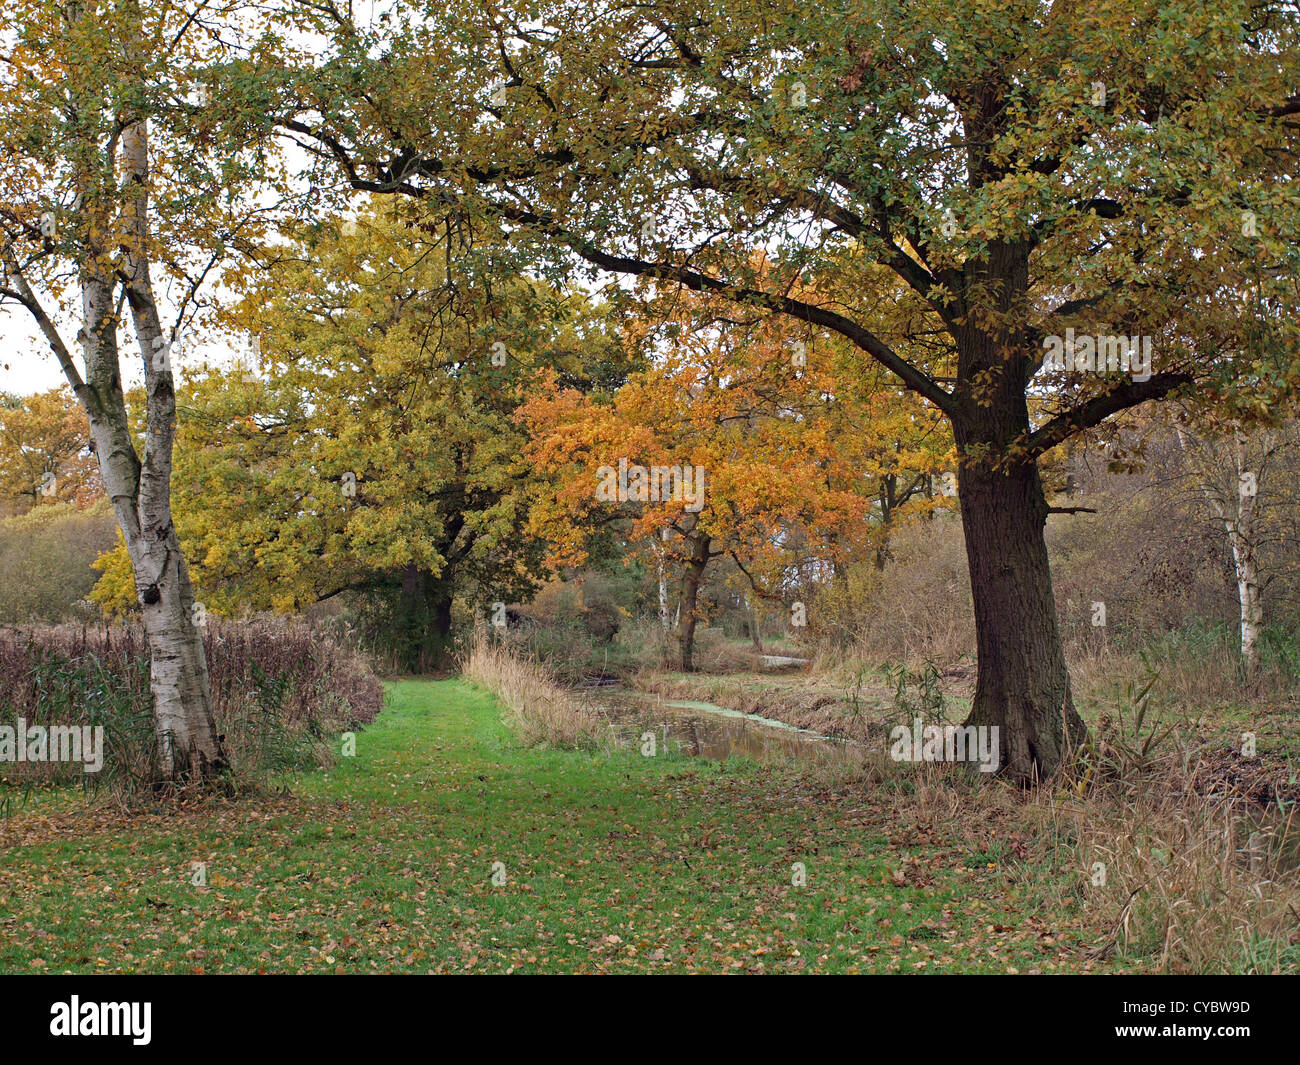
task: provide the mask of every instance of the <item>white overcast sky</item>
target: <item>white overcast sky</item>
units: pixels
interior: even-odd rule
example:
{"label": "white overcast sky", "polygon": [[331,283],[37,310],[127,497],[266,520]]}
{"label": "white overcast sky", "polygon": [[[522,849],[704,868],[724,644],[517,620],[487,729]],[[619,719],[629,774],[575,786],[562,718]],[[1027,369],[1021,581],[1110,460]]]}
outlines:
{"label": "white overcast sky", "polygon": [[[62,372],[47,344],[40,338],[27,310],[14,304],[0,309],[0,391],[25,395],[48,390],[65,382]],[[128,386],[143,374],[138,370],[135,376],[128,378]]]}

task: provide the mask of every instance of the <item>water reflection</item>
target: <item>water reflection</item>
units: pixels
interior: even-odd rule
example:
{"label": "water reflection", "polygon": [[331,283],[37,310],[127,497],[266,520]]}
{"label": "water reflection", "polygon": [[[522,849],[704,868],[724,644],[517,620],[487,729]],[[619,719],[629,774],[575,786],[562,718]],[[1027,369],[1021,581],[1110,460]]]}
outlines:
{"label": "water reflection", "polygon": [[645,731],[655,731],[658,744],[678,748],[688,755],[719,761],[732,757],[740,757],[762,762],[793,759],[826,763],[839,762],[860,754],[866,749],[851,741],[827,737],[778,722],[698,701],[666,700],[624,690],[601,694],[600,701],[612,720],[616,735],[624,745],[636,745]]}

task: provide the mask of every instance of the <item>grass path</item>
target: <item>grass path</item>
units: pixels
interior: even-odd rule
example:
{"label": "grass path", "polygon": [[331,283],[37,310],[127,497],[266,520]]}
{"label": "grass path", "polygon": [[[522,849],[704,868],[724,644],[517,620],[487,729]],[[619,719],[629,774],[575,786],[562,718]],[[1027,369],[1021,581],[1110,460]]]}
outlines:
{"label": "grass path", "polygon": [[[973,845],[938,818],[901,831],[894,815],[907,796],[847,794],[809,781],[787,766],[703,762],[678,755],[602,754],[517,749],[504,729],[495,700],[457,680],[392,683],[386,710],[335,770],[293,779],[291,793],[208,805],[176,814],[127,817],[100,808],[52,817],[27,811],[0,825],[0,972],[500,971],[1058,971],[1082,968],[1082,953],[1066,917],[1042,912],[1005,865],[1007,834],[993,826]],[[196,862],[205,863],[206,887],[191,883]],[[796,862],[806,867],[807,886],[792,885]],[[505,884],[491,882],[495,862],[503,863]]]}

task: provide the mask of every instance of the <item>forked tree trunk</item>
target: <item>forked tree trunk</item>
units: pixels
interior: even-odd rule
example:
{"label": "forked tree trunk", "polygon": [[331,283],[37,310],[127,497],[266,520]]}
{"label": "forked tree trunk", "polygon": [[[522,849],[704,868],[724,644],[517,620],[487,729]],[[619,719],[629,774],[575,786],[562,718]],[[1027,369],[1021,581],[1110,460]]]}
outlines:
{"label": "forked tree trunk", "polygon": [[[87,413],[103,482],[113,505],[134,571],[137,596],[149,645],[155,733],[157,744],[156,785],[204,782],[228,764],[215,727],[204,648],[195,616],[193,590],[170,513],[171,438],[175,412],[170,373],[152,367],[147,373],[148,428],[144,461],[136,454],[118,374],[117,326],[110,312],[113,286],[108,279],[89,268],[82,276],[82,298],[88,380],[77,389]],[[161,335],[147,290],[129,292],[142,344],[149,345],[148,337]]]}
{"label": "forked tree trunk", "polygon": [[158,744],[157,785],[206,781],[228,764],[215,725],[206,660],[189,576],[172,519],[170,487],[176,411],[169,347],[152,289],[149,261],[151,236],[148,220],[148,128],[142,121],[125,128],[121,140],[122,167],[127,177],[121,216],[128,237],[123,284],[145,368],[146,426],[143,455],[136,455],[121,391],[117,344],[117,316],[112,305],[113,284],[96,247],[82,270],[84,328],[87,334],[88,395],[85,399],[105,484],[112,499],[132,564],[150,650],[155,729]]}
{"label": "forked tree trunk", "polygon": [[[149,645],[157,756],[152,769],[154,785],[164,787],[207,780],[228,764],[214,721],[204,649],[193,611],[193,591],[171,516],[170,490],[176,411],[169,352],[150,280],[149,159],[147,122],[118,113],[114,121],[120,127],[105,145],[92,133],[70,145],[77,207],[71,238],[81,295],[81,330],[78,339],[84,350],[84,378],[56,324],[13,257],[4,251],[5,265],[87,415],[99,467],[130,557]],[[126,298],[145,371],[146,429],[141,455],[129,422],[122,387],[118,337],[122,315],[119,293]],[[95,85],[86,98],[73,94],[87,118],[112,105],[103,86]],[[101,18],[97,10],[73,4],[65,13],[72,22]],[[127,7],[126,15],[139,18],[138,10]]]}

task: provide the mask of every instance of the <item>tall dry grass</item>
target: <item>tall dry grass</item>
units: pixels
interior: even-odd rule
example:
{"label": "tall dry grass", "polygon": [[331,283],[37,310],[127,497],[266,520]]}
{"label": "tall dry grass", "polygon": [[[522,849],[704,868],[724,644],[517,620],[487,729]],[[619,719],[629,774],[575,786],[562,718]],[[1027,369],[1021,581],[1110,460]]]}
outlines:
{"label": "tall dry grass", "polygon": [[1106,788],[1080,799],[1073,797],[1039,797],[1034,812],[1044,838],[1053,841],[1058,864],[1074,874],[1056,882],[1065,885],[1056,900],[1063,905],[1071,895],[1081,906],[1086,926],[1096,935],[1092,956],[1130,958],[1155,971],[1181,973],[1272,973],[1300,971],[1300,874],[1296,871],[1298,826],[1288,817],[1233,797],[1200,794],[1184,789],[1151,787],[1138,790]]}
{"label": "tall dry grass", "polygon": [[504,705],[507,725],[523,745],[595,750],[606,741],[609,734],[607,724],[599,710],[559,684],[542,664],[479,632],[474,638],[462,663],[462,675],[472,683],[494,694]]}
{"label": "tall dry grass", "polygon": [[[1120,555],[1123,566],[1096,548],[1086,535],[1094,525],[1072,525],[1064,518],[1049,531],[1060,630],[1072,676],[1075,698],[1083,711],[1122,696],[1123,691],[1156,672],[1161,679],[1155,696],[1164,705],[1191,715],[1241,707],[1263,713],[1300,702],[1300,644],[1293,625],[1279,617],[1261,633],[1261,668],[1249,682],[1242,675],[1235,618],[1223,601],[1211,598],[1209,577],[1194,565],[1195,557],[1173,559],[1168,565],[1197,573],[1195,596],[1172,579],[1161,583],[1142,577],[1141,558]],[[973,680],[977,645],[960,517],[950,515],[904,527],[892,538],[893,558],[882,571],[868,565],[851,567],[846,579],[823,590],[809,614],[818,638],[811,672],[841,679],[894,662],[917,668],[932,662],[946,677]],[[1092,602],[1106,603],[1107,624],[1102,628],[1091,625]]]}
{"label": "tall dry grass", "polygon": [[1247,755],[1220,736],[1183,719],[1145,708],[1152,696],[1149,674],[1124,701],[1109,700],[1077,761],[1055,779],[1030,792],[947,765],[878,765],[859,780],[845,779],[835,784],[870,791],[874,800],[894,803],[889,820],[896,832],[921,838],[946,833],[983,859],[996,855],[1027,899],[1037,899],[1038,913],[1057,913],[1064,927],[1081,926],[1088,956],[1145,971],[1176,973],[1300,973],[1300,820],[1294,814],[1300,792],[1290,766],[1280,754]]}
{"label": "tall dry grass", "polygon": [[883,758],[827,776],[826,787],[868,791],[897,836],[956,842],[981,862],[995,861],[1005,870],[1025,908],[1065,929],[1078,929],[1084,959],[1137,971],[1179,974],[1300,974],[1300,820],[1237,797],[1189,789],[1175,758],[1145,770],[1140,788],[1130,780],[1112,780],[1078,794],[1068,780],[1031,793],[942,764],[898,765]]}
{"label": "tall dry grass", "polygon": [[867,561],[850,567],[844,579],[822,589],[809,613],[810,631],[820,640],[813,668],[838,666],[853,658],[871,663],[932,661],[947,667],[970,655],[975,645],[974,615],[960,519],[952,515],[941,515],[931,520],[921,520],[897,530],[892,540],[892,559],[882,571]]}
{"label": "tall dry grass", "polygon": [[[333,764],[332,736],[372,722],[382,707],[383,689],[365,657],[342,640],[299,621],[271,618],[242,622],[209,621],[203,632],[216,725],[232,758],[235,784],[257,784],[268,771]],[[0,763],[0,782],[22,787],[35,783],[81,783],[91,789],[103,788],[127,802],[149,793],[150,770],[156,754],[147,639],[139,626],[69,625],[0,628],[0,724],[12,725],[21,717],[30,725],[99,725],[105,728],[106,765],[98,776],[88,778],[77,766],[58,763]]]}

